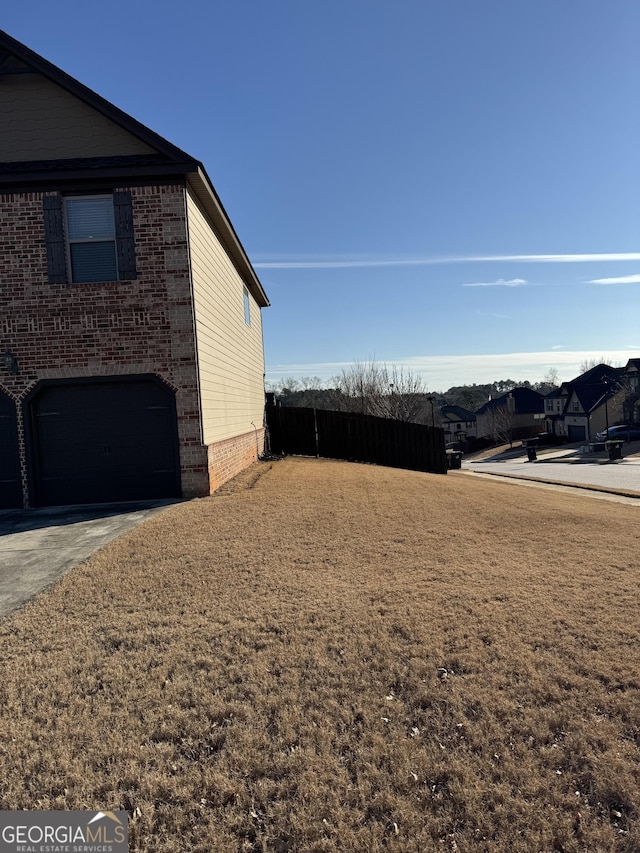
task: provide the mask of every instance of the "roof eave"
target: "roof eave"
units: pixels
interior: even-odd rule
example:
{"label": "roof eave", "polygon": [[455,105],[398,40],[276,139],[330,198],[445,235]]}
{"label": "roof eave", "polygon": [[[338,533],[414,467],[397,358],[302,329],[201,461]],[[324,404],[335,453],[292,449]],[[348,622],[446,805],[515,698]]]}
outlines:
{"label": "roof eave", "polygon": [[126,181],[127,179],[150,180],[154,178],[161,178],[166,181],[172,177],[184,179],[195,167],[194,160],[186,163],[171,162],[149,166],[111,166],[96,168],[84,168],[80,167],[53,170],[44,168],[38,171],[3,171],[0,163],[0,190],[5,191],[14,191],[18,188],[32,188],[35,184],[39,187],[50,185],[58,186],[72,182],[91,182],[103,180],[114,181]]}
{"label": "roof eave", "polygon": [[203,166],[199,163],[196,169],[187,175],[187,181],[210,220],[211,224],[235,265],[240,275],[260,307],[268,307],[270,303],[265,291],[231,222]]}

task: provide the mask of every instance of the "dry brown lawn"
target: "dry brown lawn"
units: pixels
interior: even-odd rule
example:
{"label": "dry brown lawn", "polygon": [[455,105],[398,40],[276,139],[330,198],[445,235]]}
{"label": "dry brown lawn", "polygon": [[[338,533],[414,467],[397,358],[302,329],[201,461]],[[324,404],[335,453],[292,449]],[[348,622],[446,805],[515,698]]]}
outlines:
{"label": "dry brown lawn", "polygon": [[213,497],[172,507],[114,542],[0,626],[0,806],[5,809],[128,808],[132,850],[158,853],[393,851],[640,851],[640,641],[638,531],[639,508],[452,474],[444,477],[329,461],[290,459],[256,467]]}

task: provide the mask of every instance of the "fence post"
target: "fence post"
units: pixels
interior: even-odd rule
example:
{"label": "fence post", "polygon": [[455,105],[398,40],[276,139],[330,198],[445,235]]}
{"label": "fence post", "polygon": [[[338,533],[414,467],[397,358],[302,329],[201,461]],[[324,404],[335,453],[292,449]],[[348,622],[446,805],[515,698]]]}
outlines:
{"label": "fence post", "polygon": [[314,425],[314,433],[316,454],[316,458],[319,458],[319,440],[316,410],[316,408],[313,409]]}

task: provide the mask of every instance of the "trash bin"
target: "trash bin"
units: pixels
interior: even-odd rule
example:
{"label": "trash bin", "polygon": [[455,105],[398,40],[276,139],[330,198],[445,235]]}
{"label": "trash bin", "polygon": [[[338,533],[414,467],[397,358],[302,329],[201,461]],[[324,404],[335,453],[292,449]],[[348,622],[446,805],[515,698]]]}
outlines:
{"label": "trash bin", "polygon": [[453,451],[449,456],[449,465],[450,469],[461,469],[461,463],[463,454],[459,451]]}
{"label": "trash bin", "polygon": [[527,454],[528,460],[529,462],[533,462],[537,460],[537,456],[536,447],[534,446],[527,446]]}
{"label": "trash bin", "polygon": [[623,441],[617,440],[610,440],[605,443],[609,456],[610,461],[621,460],[622,458],[622,449]]}

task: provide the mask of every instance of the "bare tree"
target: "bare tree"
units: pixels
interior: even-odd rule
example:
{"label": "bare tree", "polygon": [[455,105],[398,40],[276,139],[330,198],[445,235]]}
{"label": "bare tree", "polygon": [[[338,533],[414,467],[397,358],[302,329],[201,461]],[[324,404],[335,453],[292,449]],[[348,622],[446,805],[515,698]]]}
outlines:
{"label": "bare tree", "polygon": [[508,443],[512,448],[516,419],[512,397],[507,397],[506,401],[490,408],[487,413],[489,421],[490,432],[495,443],[500,444]]}
{"label": "bare tree", "polygon": [[425,388],[422,378],[405,368],[370,360],[365,362],[356,362],[334,379],[332,383],[341,395],[341,408],[366,414],[406,421],[414,421],[423,407]]}
{"label": "bare tree", "polygon": [[588,359],[583,360],[580,365],[580,374],[583,374],[596,367],[601,364],[612,366],[612,361],[607,359],[601,356],[599,359],[594,358]]}

